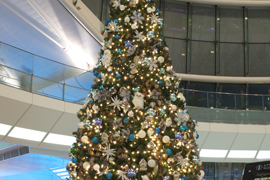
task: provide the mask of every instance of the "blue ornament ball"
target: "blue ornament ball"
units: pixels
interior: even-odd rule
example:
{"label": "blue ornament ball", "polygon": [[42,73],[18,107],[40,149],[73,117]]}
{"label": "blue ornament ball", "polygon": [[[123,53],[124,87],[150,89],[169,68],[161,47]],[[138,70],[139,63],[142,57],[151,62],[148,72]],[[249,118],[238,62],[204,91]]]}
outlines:
{"label": "blue ornament ball", "polygon": [[183,175],[182,180],[186,180],[187,178],[188,177],[184,176]]}
{"label": "blue ornament ball", "polygon": [[93,104],[93,100],[91,100],[90,99],[89,104]]}
{"label": "blue ornament ball", "polygon": [[118,54],[121,54],[122,52],[121,48],[120,50],[119,48],[117,51]]}
{"label": "blue ornament ball", "polygon": [[123,76],[121,74],[117,74],[116,77],[117,78],[121,78]]}
{"label": "blue ornament ball", "polygon": [[138,92],[139,90],[139,88],[137,87],[133,89],[134,92]]}
{"label": "blue ornament ball", "polygon": [[155,133],[160,133],[160,128],[155,128]]}
{"label": "blue ornament ball", "polygon": [[135,137],[133,134],[130,134],[128,138],[129,138],[130,141],[132,141],[136,138]]}
{"label": "blue ornament ball", "polygon": [[188,130],[188,126],[186,124],[185,126],[185,130]]}
{"label": "blue ornament ball", "polygon": [[116,39],[120,39],[120,35],[117,34],[115,37]]}
{"label": "blue ornament ball", "polygon": [[93,74],[95,75],[93,76],[95,76],[99,75],[98,74],[97,70],[96,72],[95,70]]}
{"label": "blue ornament ball", "polygon": [[157,13],[161,12],[159,11],[161,10],[157,9]]}
{"label": "blue ornament ball", "polygon": [[180,130],[183,131],[185,130],[185,127],[184,126],[180,126]]}
{"label": "blue ornament ball", "polygon": [[114,19],[114,21],[117,25],[119,21],[116,19]]}
{"label": "blue ornament ball", "polygon": [[96,144],[98,143],[98,139],[99,138],[95,137],[93,139],[92,137],[92,142]]}
{"label": "blue ornament ball", "polygon": [[124,118],[123,122],[126,123],[128,122],[126,121],[130,120],[128,118]]}
{"label": "blue ornament ball", "polygon": [[169,176],[165,176],[164,178],[163,176],[163,180],[171,180]]}
{"label": "blue ornament ball", "polygon": [[136,176],[137,174],[137,172],[133,169],[129,169],[127,173],[127,176],[131,178]]}
{"label": "blue ornament ball", "polygon": [[166,153],[168,156],[172,155],[172,150],[170,149],[168,149],[167,148]]}
{"label": "blue ornament ball", "polygon": [[100,54],[100,58],[104,57],[103,56],[103,54]]}
{"label": "blue ornament ball", "polygon": [[108,19],[106,20],[106,24],[110,23],[110,21],[112,20]]}
{"label": "blue ornament ball", "polygon": [[94,124],[97,126],[101,126],[102,124],[102,119],[101,118],[98,118],[94,119]]}
{"label": "blue ornament ball", "polygon": [[165,69],[163,67],[162,69],[161,67],[160,72],[164,74],[165,73]]}
{"label": "blue ornament ball", "polygon": [[99,74],[97,76],[100,80],[102,76],[103,75]]}
{"label": "blue ornament ball", "polygon": [[107,179],[111,179],[113,177],[112,173],[108,173],[107,175],[106,173],[106,177]]}
{"label": "blue ornament ball", "polygon": [[162,81],[158,81],[158,82],[156,83],[160,85],[164,83]]}
{"label": "blue ornament ball", "polygon": [[197,140],[199,138],[199,134],[197,134],[196,137]]}
{"label": "blue ornament ball", "polygon": [[77,158],[72,158],[72,162],[75,163],[77,163],[78,158],[77,160]]}
{"label": "blue ornament ball", "polygon": [[161,111],[161,115],[162,113],[163,115],[167,112],[163,109],[161,109],[160,113]]}
{"label": "blue ornament ball", "polygon": [[104,88],[104,86],[102,84],[99,89],[100,89],[100,90]]}

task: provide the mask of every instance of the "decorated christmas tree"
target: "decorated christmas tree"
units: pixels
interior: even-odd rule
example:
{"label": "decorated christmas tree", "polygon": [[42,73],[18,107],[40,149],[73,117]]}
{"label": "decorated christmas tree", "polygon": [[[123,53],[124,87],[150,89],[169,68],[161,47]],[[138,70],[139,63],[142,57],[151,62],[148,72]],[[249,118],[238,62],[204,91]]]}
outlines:
{"label": "decorated christmas tree", "polygon": [[71,179],[98,180],[116,179],[125,180],[133,179],[142,180],[167,180],[202,179],[204,173],[201,166],[195,141],[198,136],[195,129],[197,122],[190,117],[187,110],[183,94],[179,92],[179,79],[175,77],[169,56],[169,50],[162,36],[162,20],[159,16],[161,12],[155,8],[155,0],[111,0],[110,5],[110,13],[111,17],[106,23],[106,29],[104,33],[104,45],[99,53],[99,61],[94,71],[95,78],[91,90],[86,99],[86,103],[77,114],[80,121],[78,130],[74,134],[77,140],[72,146],[70,152],[72,160],[67,166]]}

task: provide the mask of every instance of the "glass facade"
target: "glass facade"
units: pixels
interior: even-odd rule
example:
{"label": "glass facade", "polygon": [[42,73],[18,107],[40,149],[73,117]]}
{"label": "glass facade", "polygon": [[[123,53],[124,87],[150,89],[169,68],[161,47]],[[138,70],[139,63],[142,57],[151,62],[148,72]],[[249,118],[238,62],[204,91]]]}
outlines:
{"label": "glass facade", "polygon": [[205,174],[204,180],[242,180],[242,175],[245,165],[244,163],[218,163],[206,162],[204,163],[203,163]]}
{"label": "glass facade", "polygon": [[[270,76],[270,56],[269,52],[270,38],[270,7],[251,7],[229,6],[208,5],[202,4],[181,2],[174,0],[157,0],[156,7],[162,11],[161,15],[164,20],[164,25],[163,34],[170,49],[170,55],[173,60],[173,64],[176,72],[203,75],[230,76],[240,76],[262,77]],[[93,0],[82,0],[103,23],[109,18],[109,0],[101,0],[97,3]]]}

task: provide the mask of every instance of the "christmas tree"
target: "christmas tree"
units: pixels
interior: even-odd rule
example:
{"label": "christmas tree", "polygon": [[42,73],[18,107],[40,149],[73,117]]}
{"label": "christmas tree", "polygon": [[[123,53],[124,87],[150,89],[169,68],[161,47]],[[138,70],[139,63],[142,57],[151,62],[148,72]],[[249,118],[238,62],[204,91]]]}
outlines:
{"label": "christmas tree", "polygon": [[162,28],[163,22],[160,16],[160,12],[155,7],[155,0],[111,0],[110,5],[110,13],[111,17],[106,23],[106,29],[104,33],[104,45],[99,53],[99,62],[94,70],[95,78],[90,92],[82,109],[77,114],[80,121],[78,130],[73,133],[78,141],[72,145],[70,152],[72,160],[67,166],[71,179],[100,180],[114,179],[127,180],[131,179],[144,180],[155,180],[159,179],[168,180],[202,179],[203,173],[197,150],[197,145],[195,141],[198,136],[195,129],[197,122],[191,119],[186,109],[185,98],[179,91],[179,79],[175,77],[169,56],[169,50],[162,36]]}

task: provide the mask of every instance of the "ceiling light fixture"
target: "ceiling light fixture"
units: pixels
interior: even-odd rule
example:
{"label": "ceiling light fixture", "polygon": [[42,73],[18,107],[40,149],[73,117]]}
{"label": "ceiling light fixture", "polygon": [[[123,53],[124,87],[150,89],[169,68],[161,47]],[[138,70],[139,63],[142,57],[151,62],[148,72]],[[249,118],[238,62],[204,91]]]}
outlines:
{"label": "ceiling light fixture", "polygon": [[34,130],[18,127],[15,127],[8,136],[16,138],[28,140],[33,141],[41,141],[44,137],[46,134],[46,132],[45,132]]}

